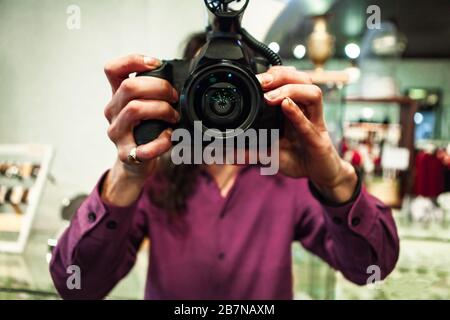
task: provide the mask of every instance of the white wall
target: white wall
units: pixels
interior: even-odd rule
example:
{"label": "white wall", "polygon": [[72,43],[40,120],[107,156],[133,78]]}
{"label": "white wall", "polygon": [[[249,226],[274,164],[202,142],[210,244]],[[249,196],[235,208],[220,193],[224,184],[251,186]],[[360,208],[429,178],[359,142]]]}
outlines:
{"label": "white wall", "polygon": [[[103,117],[103,109],[110,96],[110,90],[103,72],[103,65],[108,59],[134,52],[147,53],[154,56],[171,58],[176,55],[180,43],[190,32],[200,30],[204,27],[205,17],[202,3],[198,1],[173,0],[167,1],[145,0],[121,1],[113,0],[91,1],[85,0],[65,1],[1,0],[0,8],[0,143],[48,143],[55,146],[56,154],[52,169],[58,185],[48,184],[36,223],[38,227],[50,227],[58,222],[54,217],[58,214],[60,198],[82,191],[89,192],[102,172],[110,166],[115,156],[115,149],[106,136],[106,122]],[[66,9],[69,4],[77,4],[81,9],[81,30],[71,30],[66,27]]]}
{"label": "white wall", "polygon": [[[107,124],[103,117],[103,109],[110,97],[110,90],[103,72],[103,64],[111,58],[135,52],[143,53],[164,58],[173,58],[179,52],[180,44],[189,33],[205,29],[206,13],[202,0],[129,0],[125,1],[111,0],[0,0],[0,143],[40,143],[51,144],[57,149],[51,172],[56,179],[56,185],[48,184],[38,213],[36,227],[53,229],[58,223],[57,219],[61,198],[80,192],[89,192],[99,177],[112,163],[115,158],[115,148],[108,140],[106,134]],[[261,11],[262,0],[254,0],[246,15],[248,30],[261,39],[282,7],[277,0],[264,0],[266,10]],[[70,30],[66,27],[67,7],[73,3],[81,8],[81,30]]]}

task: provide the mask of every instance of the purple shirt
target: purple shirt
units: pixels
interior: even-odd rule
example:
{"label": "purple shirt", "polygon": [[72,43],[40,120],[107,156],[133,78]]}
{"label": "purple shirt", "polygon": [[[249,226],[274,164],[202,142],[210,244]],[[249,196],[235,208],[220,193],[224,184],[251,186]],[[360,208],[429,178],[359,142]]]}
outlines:
{"label": "purple shirt", "polygon": [[[353,203],[338,207],[331,207],[321,203],[312,195],[307,179],[294,179],[281,176],[261,176],[257,167],[249,167],[241,170],[233,187],[225,199],[214,182],[207,174],[200,174],[195,192],[188,198],[186,215],[175,223],[170,223],[164,211],[153,205],[148,195],[149,187],[153,182],[150,178],[139,199],[128,208],[113,207],[102,202],[99,193],[101,181],[79,209],[70,226],[59,240],[51,261],[50,270],[55,286],[62,297],[68,299],[102,299],[134,266],[137,252],[144,237],[149,237],[151,242],[150,261],[145,292],[145,299],[293,299],[291,246],[293,241],[298,241],[308,250],[320,257],[354,283],[365,284],[370,274],[366,273],[368,266],[379,265],[383,279],[393,270],[399,255],[399,242],[395,225],[390,209],[363,189]],[[78,265],[81,270],[81,290],[69,290],[65,284],[70,274],[66,272],[68,265]]]}

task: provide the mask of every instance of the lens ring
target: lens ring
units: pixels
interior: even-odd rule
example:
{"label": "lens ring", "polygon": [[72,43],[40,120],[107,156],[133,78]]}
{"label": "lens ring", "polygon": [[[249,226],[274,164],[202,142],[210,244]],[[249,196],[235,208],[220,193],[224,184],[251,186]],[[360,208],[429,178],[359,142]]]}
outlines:
{"label": "lens ring", "polygon": [[[217,134],[215,137],[227,138],[236,133],[229,130],[238,129],[246,130],[255,125],[262,112],[263,98],[263,94],[260,86],[254,74],[244,67],[228,62],[222,62],[222,63],[211,65],[196,71],[189,77],[184,88],[182,89],[181,100],[181,112],[185,116],[187,125],[191,125],[195,121],[202,121],[203,125],[203,132],[209,129],[216,129]],[[240,104],[243,109],[239,111],[241,116],[234,119],[234,122],[226,121],[208,121],[212,120],[204,117],[204,113],[205,108],[200,108],[204,103],[204,96],[208,89],[219,83],[225,83],[235,87],[241,94]]]}

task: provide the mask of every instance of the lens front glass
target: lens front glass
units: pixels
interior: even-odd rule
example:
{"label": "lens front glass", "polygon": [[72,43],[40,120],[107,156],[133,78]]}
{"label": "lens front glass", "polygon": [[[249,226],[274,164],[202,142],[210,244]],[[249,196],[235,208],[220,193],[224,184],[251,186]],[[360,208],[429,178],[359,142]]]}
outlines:
{"label": "lens front glass", "polygon": [[192,74],[184,92],[183,96],[188,98],[186,102],[182,104],[182,111],[186,116],[188,122],[202,121],[203,130],[212,129],[217,131],[219,135],[226,136],[229,134],[233,135],[233,130],[238,129],[246,130],[254,125],[261,113],[261,102],[262,93],[256,79],[245,70],[233,65],[226,66],[220,65],[211,65],[196,73]]}
{"label": "lens front glass", "polygon": [[244,79],[233,71],[215,69],[214,72],[209,72],[199,79],[195,87],[194,96],[195,96],[194,103],[196,114],[206,127],[221,130],[225,130],[239,128],[245,121],[248,117],[250,112],[251,96],[248,85]]}
{"label": "lens front glass", "polygon": [[237,90],[237,88],[231,85],[223,84],[223,88],[218,88],[212,89],[206,94],[206,98],[208,102],[208,106],[212,112],[219,116],[226,116],[233,112],[237,108],[240,103],[241,97]]}

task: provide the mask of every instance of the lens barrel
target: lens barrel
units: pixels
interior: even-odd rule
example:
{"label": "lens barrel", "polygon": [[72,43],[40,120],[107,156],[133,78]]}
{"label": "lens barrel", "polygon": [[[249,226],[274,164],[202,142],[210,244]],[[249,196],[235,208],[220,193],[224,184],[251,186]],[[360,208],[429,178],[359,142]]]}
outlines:
{"label": "lens barrel", "polygon": [[181,110],[186,117],[188,123],[192,123],[195,121],[202,121],[203,125],[203,131],[210,129],[216,130],[218,137],[226,138],[230,130],[239,129],[246,130],[254,126],[262,112],[263,104],[263,94],[260,86],[255,76],[247,69],[238,65],[230,63],[223,62],[216,64],[210,65],[193,73],[186,82],[186,84],[182,91]]}

